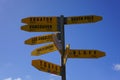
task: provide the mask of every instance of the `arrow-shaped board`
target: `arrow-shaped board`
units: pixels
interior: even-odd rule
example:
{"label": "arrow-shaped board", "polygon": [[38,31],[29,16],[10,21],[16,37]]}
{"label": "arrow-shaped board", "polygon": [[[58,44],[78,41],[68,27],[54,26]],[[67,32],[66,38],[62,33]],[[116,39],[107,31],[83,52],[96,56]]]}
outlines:
{"label": "arrow-shaped board", "polygon": [[57,75],[61,76],[61,66],[55,64],[42,60],[38,59],[40,60],[32,60],[32,66],[33,66],[37,69],[41,71],[46,72]]}
{"label": "arrow-shaped board", "polygon": [[27,17],[22,19],[21,22],[27,24],[42,24],[44,25],[49,24],[47,25],[54,24],[58,24],[58,17],[54,16],[40,16],[38,17]]}
{"label": "arrow-shaped board", "polygon": [[40,44],[49,42],[53,42],[53,36],[52,38],[53,34],[48,34],[46,35],[38,36],[30,38],[26,40],[25,39],[25,44],[32,45]]}
{"label": "arrow-shaped board", "polygon": [[75,16],[65,17],[65,22],[63,23],[68,24],[77,24],[90,23],[97,22],[103,19],[102,18],[101,16],[91,15],[87,15],[85,16]]}
{"label": "arrow-shaped board", "polygon": [[21,26],[21,30],[23,30],[29,32],[59,32],[60,30],[60,26],[59,26],[56,24],[27,24],[29,25],[25,25]]}
{"label": "arrow-shaped board", "polygon": [[22,25],[21,30],[23,30],[29,32],[56,32],[60,31],[59,21],[59,17],[51,16],[52,17],[48,16],[42,16],[38,17],[30,17],[24,18],[20,21],[23,23],[28,24],[23,26]]}
{"label": "arrow-shaped board", "polygon": [[99,58],[105,56],[105,52],[104,52],[97,50],[78,50],[70,49],[68,56],[68,58]]}
{"label": "arrow-shaped board", "polygon": [[51,52],[58,50],[57,49],[55,45],[56,44],[48,44],[44,46],[43,46],[32,51],[31,55],[33,56],[37,56],[45,54]]}

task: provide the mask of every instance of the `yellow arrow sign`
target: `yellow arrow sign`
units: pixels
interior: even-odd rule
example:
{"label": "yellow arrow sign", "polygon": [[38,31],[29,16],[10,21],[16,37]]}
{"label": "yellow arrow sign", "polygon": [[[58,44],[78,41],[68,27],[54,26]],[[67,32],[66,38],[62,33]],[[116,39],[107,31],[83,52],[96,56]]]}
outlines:
{"label": "yellow arrow sign", "polygon": [[59,30],[60,26],[54,24],[50,25],[52,24],[40,24],[42,25],[36,24],[28,24],[30,25],[25,25],[21,27],[21,31],[22,30],[29,32],[56,32],[60,31],[60,28]]}
{"label": "yellow arrow sign", "polygon": [[53,44],[49,44],[45,46],[43,46],[32,51],[31,55],[33,56],[37,56],[42,55],[47,53],[52,52],[57,50],[56,46]]}
{"label": "yellow arrow sign", "polygon": [[30,38],[26,40],[25,39],[25,44],[33,45],[38,44],[46,43],[49,42],[53,42],[53,36],[52,38],[53,34],[48,34],[46,35],[38,36]]}
{"label": "yellow arrow sign", "polygon": [[70,49],[68,56],[68,58],[97,58],[105,56],[105,52],[104,52],[97,50],[78,50]]}
{"label": "yellow arrow sign", "polygon": [[63,23],[68,24],[76,24],[89,23],[97,22],[103,19],[102,18],[101,16],[91,15],[87,15],[89,16],[75,16],[67,17],[65,18],[65,22]]}
{"label": "yellow arrow sign", "polygon": [[24,18],[20,21],[23,23],[30,24],[45,24],[43,25],[47,24],[49,25],[52,24],[58,24],[58,18],[54,16],[51,17],[47,16],[49,17],[43,16],[39,16],[41,17],[30,17]]}
{"label": "yellow arrow sign", "polygon": [[40,60],[32,60],[32,66],[33,66],[37,69],[41,71],[46,72],[60,76],[61,76],[61,66],[55,64],[42,60],[38,59]]}

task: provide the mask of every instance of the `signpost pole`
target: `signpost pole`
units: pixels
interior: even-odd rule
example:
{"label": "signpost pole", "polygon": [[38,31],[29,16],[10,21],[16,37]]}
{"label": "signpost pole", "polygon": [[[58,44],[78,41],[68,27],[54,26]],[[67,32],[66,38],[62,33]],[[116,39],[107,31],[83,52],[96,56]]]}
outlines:
{"label": "signpost pole", "polygon": [[[41,48],[43,49],[42,54],[48,53],[48,52],[56,50],[60,50],[59,51],[61,54],[61,66],[54,64],[52,64],[52,63],[41,60],[32,60],[32,65],[39,70],[46,72],[48,72],[52,74],[55,74],[61,76],[62,80],[66,80],[66,64],[67,58],[97,58],[105,56],[105,53],[101,51],[95,50],[73,50],[73,49],[69,50],[70,46],[68,45],[65,51],[65,39],[64,28],[64,24],[76,24],[87,23],[96,22],[102,20],[102,17],[100,16],[91,15],[89,16],[78,16],[68,17],[64,17],[64,15],[61,15],[58,21],[58,17],[30,17],[22,19],[22,22],[28,24],[26,25],[21,27],[21,29],[29,32],[60,32],[60,35],[56,37],[55,35],[57,34],[52,35],[52,40],[51,37],[49,41],[49,38],[41,39],[41,42],[37,42],[37,38],[39,38],[40,41],[40,37],[35,37],[31,38],[25,41],[25,44],[36,45],[34,44],[39,44],[47,42],[49,42],[53,41],[55,46],[57,47],[57,49],[53,47],[52,50],[47,49],[46,48],[44,52],[44,48],[48,47],[49,45],[41,47],[40,50]],[[71,50],[72,52],[72,50],[76,53],[79,51],[81,53],[80,51],[82,51],[83,55],[82,56],[80,55],[75,56],[74,54],[70,53]],[[39,51],[38,49],[36,53],[36,49],[33,55],[37,56],[39,55],[38,52]],[[46,68],[42,68],[41,65],[38,64],[42,63],[40,61],[44,62],[45,64],[43,66]],[[46,63],[51,65],[54,67],[50,68],[49,66],[47,66],[46,67]],[[58,37],[60,36],[61,43],[59,42]],[[86,54],[86,52],[90,55],[88,56],[89,55],[84,55],[84,53]],[[30,26],[33,25],[32,28],[32,30]],[[42,27],[38,26],[39,25],[44,26]],[[91,53],[94,53],[94,55],[91,55]],[[48,21],[49,19],[50,23],[48,23]],[[51,28],[49,31],[48,28]],[[39,27],[33,27],[36,26],[37,26]],[[45,25],[47,27],[44,27]],[[43,36],[46,37],[46,36],[47,35]],[[56,69],[54,70],[51,69]],[[32,39],[32,41],[30,40]],[[62,45],[62,49],[61,47]],[[58,25],[60,26],[57,26]]]}
{"label": "signpost pole", "polygon": [[65,16],[61,15],[60,20],[61,34],[61,39],[62,49],[61,62],[61,74],[62,80],[66,80],[66,64],[64,64],[64,60],[65,50],[65,45],[64,32],[64,17]]}

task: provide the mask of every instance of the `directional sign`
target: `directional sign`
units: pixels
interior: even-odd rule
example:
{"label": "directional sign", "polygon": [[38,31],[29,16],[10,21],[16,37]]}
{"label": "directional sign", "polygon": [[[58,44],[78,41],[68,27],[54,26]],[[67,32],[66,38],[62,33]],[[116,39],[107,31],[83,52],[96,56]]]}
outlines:
{"label": "directional sign", "polygon": [[31,55],[33,56],[37,56],[42,55],[47,53],[52,52],[57,50],[56,46],[53,44],[49,44],[45,46],[43,46],[32,51]]}
{"label": "directional sign", "polygon": [[21,31],[22,30],[29,32],[56,32],[60,31],[60,26],[53,24],[44,24],[46,25],[42,24],[41,25],[37,24],[28,24],[30,25],[25,25],[21,27]]}
{"label": "directional sign", "polygon": [[65,18],[65,22],[63,23],[68,24],[75,24],[88,23],[98,22],[98,21],[102,20],[102,17],[100,16],[93,15],[89,15],[87,16],[75,16],[67,17]]}
{"label": "directional sign", "polygon": [[104,52],[97,50],[78,50],[70,49],[68,56],[68,58],[97,58],[105,56],[105,52]]}
{"label": "directional sign", "polygon": [[61,39],[60,41],[58,37],[56,37],[60,34],[58,33],[55,34],[53,34],[53,41],[59,52],[62,54],[62,50],[61,52],[62,48]]}
{"label": "directional sign", "polygon": [[48,17],[44,16],[46,17],[41,16],[39,17],[30,17],[24,18],[20,21],[23,23],[30,24],[45,24],[43,25],[48,24],[50,25],[51,24],[58,24],[58,18],[54,16],[52,17]]}
{"label": "directional sign", "polygon": [[57,75],[61,76],[61,66],[55,64],[42,60],[38,59],[40,60],[32,60],[32,66],[33,66],[39,70],[45,72],[46,72]]}
{"label": "directional sign", "polygon": [[53,42],[53,36],[52,38],[53,34],[48,34],[46,35],[38,36],[30,38],[26,40],[25,39],[25,44],[33,45],[38,44],[46,43],[49,42]]}

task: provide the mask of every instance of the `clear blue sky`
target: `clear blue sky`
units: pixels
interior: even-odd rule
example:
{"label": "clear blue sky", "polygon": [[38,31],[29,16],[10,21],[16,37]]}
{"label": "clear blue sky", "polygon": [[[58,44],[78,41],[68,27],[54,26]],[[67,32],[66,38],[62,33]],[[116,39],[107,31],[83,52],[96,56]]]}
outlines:
{"label": "clear blue sky", "polygon": [[26,17],[33,16],[58,16],[62,15],[67,16],[72,16],[93,15],[98,15],[103,17],[103,20],[99,22],[91,24],[89,24],[69,25],[65,26],[65,42],[66,44],[70,44],[72,49],[96,49],[101,50],[106,52],[106,56],[102,58],[96,59],[70,59],[68,60],[66,65],[67,71],[67,80],[120,80],[120,35],[120,24],[119,20],[120,16],[120,1],[118,0],[0,0],[0,35],[0,69],[0,80],[61,80],[61,77],[52,75],[51,74],[39,71],[32,66],[31,65],[31,60],[36,59],[41,59],[52,62],[58,64],[60,64],[60,55],[58,51],[54,52],[41,56],[35,57],[30,55],[32,50],[41,46],[43,45],[28,46],[30,45],[24,45],[24,40],[25,40],[31,37],[50,33],[43,33],[39,32],[35,33],[31,33],[23,31],[20,30],[20,28],[23,24],[21,23],[21,19]]}

